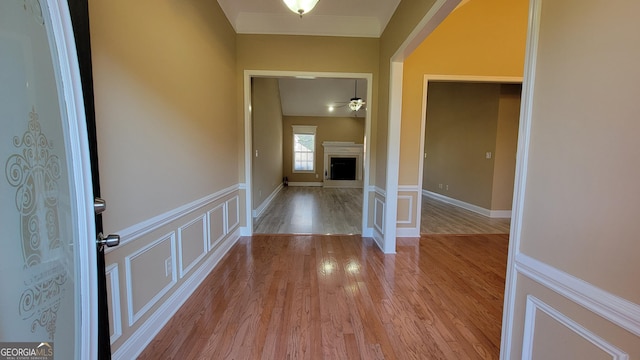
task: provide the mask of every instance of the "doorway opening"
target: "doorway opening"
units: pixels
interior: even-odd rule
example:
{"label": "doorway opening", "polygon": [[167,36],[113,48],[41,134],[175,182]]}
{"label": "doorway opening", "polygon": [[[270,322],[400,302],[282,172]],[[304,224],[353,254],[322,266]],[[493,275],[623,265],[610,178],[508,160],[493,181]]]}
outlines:
{"label": "doorway opening", "polygon": [[512,200],[514,185],[522,79],[507,77],[470,77],[425,75],[424,106],[421,144],[422,154],[420,178],[422,196],[419,208],[421,234],[509,234]]}
{"label": "doorway opening", "polygon": [[[372,96],[372,73],[344,73],[273,71],[254,71],[246,70],[244,76],[246,216],[247,227],[251,233],[310,233],[361,234],[366,237],[372,232],[367,226],[369,200],[366,192],[369,186],[369,141],[371,130],[371,112],[367,110]],[[334,180],[330,159],[325,159],[324,147],[329,145],[347,148],[359,148],[354,168],[355,179]],[[354,97],[363,98],[366,105],[356,111],[349,109],[349,100]],[[348,83],[348,93],[340,94],[340,90],[331,91],[327,86]],[[318,105],[318,99],[324,96],[314,91],[328,91],[333,96],[330,100]],[[303,90],[316,82],[321,90]],[[333,167],[343,168],[340,155]],[[348,169],[346,175],[338,170],[338,177],[349,176]],[[297,132],[304,135],[296,137]],[[346,216],[339,216],[342,211]]]}

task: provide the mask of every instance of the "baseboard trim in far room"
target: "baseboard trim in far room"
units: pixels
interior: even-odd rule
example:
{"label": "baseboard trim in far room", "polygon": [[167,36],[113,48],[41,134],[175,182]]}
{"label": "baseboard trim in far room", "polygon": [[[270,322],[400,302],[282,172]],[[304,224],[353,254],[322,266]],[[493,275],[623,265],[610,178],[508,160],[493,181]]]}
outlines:
{"label": "baseboard trim in far room", "polygon": [[438,200],[479,214],[485,216],[492,218],[511,218],[512,210],[492,210],[488,209],[456,199],[448,197],[444,195],[422,189],[422,195]]}
{"label": "baseboard trim in far room", "polygon": [[295,187],[321,187],[323,186],[323,182],[288,182],[288,186]]}
{"label": "baseboard trim in far room", "polygon": [[271,203],[279,192],[283,189],[283,184],[279,184],[274,190],[257,208],[258,209],[253,210],[252,213],[253,218],[259,217]]}

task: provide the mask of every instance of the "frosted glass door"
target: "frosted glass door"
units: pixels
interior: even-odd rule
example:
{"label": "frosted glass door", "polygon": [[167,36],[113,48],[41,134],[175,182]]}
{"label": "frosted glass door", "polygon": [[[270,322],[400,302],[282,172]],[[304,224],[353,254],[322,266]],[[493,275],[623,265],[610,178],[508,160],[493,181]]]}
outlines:
{"label": "frosted glass door", "polygon": [[90,211],[91,192],[86,190],[86,180],[90,178],[84,159],[87,144],[84,116],[73,94],[72,68],[66,51],[70,45],[64,43],[64,32],[69,30],[66,3],[31,0],[0,0],[0,169],[0,295],[0,345],[8,343],[40,343],[40,349],[50,349],[54,359],[93,358],[91,340],[96,334],[92,320],[93,271],[89,266],[95,266],[95,241],[91,243],[91,232],[95,229]]}

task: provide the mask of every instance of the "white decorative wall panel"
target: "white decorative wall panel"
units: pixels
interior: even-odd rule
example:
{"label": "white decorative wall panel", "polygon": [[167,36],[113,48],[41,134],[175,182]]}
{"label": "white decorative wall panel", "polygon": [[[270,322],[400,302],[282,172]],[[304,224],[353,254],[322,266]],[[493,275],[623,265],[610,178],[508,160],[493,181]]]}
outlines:
{"label": "white decorative wall panel", "polygon": [[410,195],[398,195],[398,212],[399,216],[397,220],[397,224],[413,224],[413,215],[415,211],[413,208],[414,198]]}
{"label": "white decorative wall panel", "polygon": [[227,225],[226,232],[230,232],[234,230],[239,224],[239,196],[235,196],[225,202],[226,209],[226,213]]}
{"label": "white decorative wall panel", "polygon": [[178,230],[178,255],[180,274],[180,279],[193,268],[206,254],[208,250],[207,228],[206,218],[204,214],[199,217],[182,226]]}
{"label": "white decorative wall panel", "polygon": [[376,197],[375,199],[374,208],[374,226],[377,231],[381,234],[384,234],[384,203],[380,198]]}
{"label": "white decorative wall panel", "polygon": [[216,247],[225,236],[227,234],[226,221],[225,208],[225,204],[223,203],[218,205],[208,212],[209,232],[209,243],[208,250],[210,251]]}
{"label": "white decorative wall panel", "polygon": [[[522,360],[530,360],[540,358],[558,358],[605,359],[625,360],[629,358],[628,354],[559,311],[532,295],[527,295],[524,330]],[[546,353],[553,348],[554,354]],[[537,333],[538,328],[545,330]]]}
{"label": "white decorative wall panel", "polygon": [[112,264],[105,268],[108,300],[110,333],[110,343],[113,344],[122,334],[122,328],[120,300],[120,294],[119,271],[118,264]]}
{"label": "white decorative wall panel", "polygon": [[[169,291],[177,283],[175,244],[175,232],[171,232],[140,249],[125,258],[125,268],[127,292],[128,318],[129,326],[131,326],[138,320],[152,307],[157,303],[159,299]],[[170,259],[170,274],[167,273],[166,264],[166,259]]]}

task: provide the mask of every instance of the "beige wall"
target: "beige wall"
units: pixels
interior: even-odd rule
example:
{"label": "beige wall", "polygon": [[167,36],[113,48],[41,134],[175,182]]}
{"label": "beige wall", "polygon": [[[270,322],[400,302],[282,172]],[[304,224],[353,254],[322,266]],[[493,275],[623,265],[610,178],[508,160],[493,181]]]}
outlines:
{"label": "beige wall", "polygon": [[[324,149],[322,145],[323,141],[349,141],[359,144],[363,144],[365,129],[365,119],[352,117],[313,117],[283,116],[283,152],[284,176],[287,176],[290,182],[319,182],[323,181],[324,175],[323,171],[324,165]],[[316,133],[316,154],[315,159],[316,173],[312,174],[302,173],[293,173],[292,168],[293,134],[292,129],[292,125],[310,125],[317,126]]]}
{"label": "beige wall", "polygon": [[[562,0],[542,0],[541,7],[539,41],[533,65],[531,113],[524,114],[531,121],[525,184],[522,201],[522,225],[515,233],[513,270],[515,298],[513,331],[508,334],[514,345],[505,352],[513,358],[520,357],[523,335],[526,339],[555,330],[543,324],[535,324],[533,331],[523,332],[526,296],[536,296],[567,317],[577,322],[599,337],[629,354],[631,359],[640,359],[640,331],[637,326],[640,306],[640,288],[638,284],[640,244],[638,240],[640,204],[640,169],[637,165],[640,154],[638,143],[640,103],[636,98],[640,91],[640,49],[638,45],[640,1]],[[565,344],[554,343],[554,355],[566,352]],[[576,295],[583,295],[590,300],[580,305],[567,299],[578,301]],[[562,296],[556,294],[547,287],[555,281]],[[630,327],[618,319],[627,319],[636,325]],[[537,266],[524,268],[523,262]],[[621,326],[633,329],[634,333],[624,330]],[[599,317],[592,311],[602,311]]]}
{"label": "beige wall", "polygon": [[[237,57],[238,83],[241,85],[245,70],[269,70],[292,71],[329,72],[373,73],[373,90],[372,99],[367,101],[374,105],[377,101],[377,91],[379,39],[364,38],[306,36],[267,35],[254,35],[238,34]],[[371,113],[372,124],[377,123],[377,108],[373,106],[368,108]],[[241,105],[238,110],[241,119],[244,110]],[[372,142],[372,157],[374,156],[376,144]],[[242,96],[241,86],[238,95],[240,100]],[[242,126],[239,131],[244,134]],[[244,177],[242,170],[240,178]]]}
{"label": "beige wall", "polygon": [[[640,253],[640,242],[629,240],[636,238],[638,227],[635,215],[640,213],[639,189],[640,167],[634,165],[640,157],[637,135],[640,131],[640,124],[637,120],[640,107],[634,96],[640,89],[637,64],[640,59],[640,48],[626,46],[637,39],[640,26],[630,14],[640,9],[640,5],[621,6],[614,12],[619,19],[607,18],[596,25],[590,25],[598,16],[592,13],[609,7],[597,1],[588,1],[588,8],[594,12],[574,14],[568,8],[583,2],[565,0],[555,4],[544,0],[535,83],[534,103],[522,237],[522,251],[621,296],[640,304],[640,289],[633,285],[640,270],[636,255]],[[597,266],[580,255],[597,254]],[[583,76],[588,69],[589,77]]]}
{"label": "beige wall", "polygon": [[517,144],[522,86],[519,84],[502,84],[500,90],[495,151],[494,156],[494,168],[491,207],[492,210],[511,210],[513,199],[515,171],[516,165]]}
{"label": "beige wall", "polygon": [[283,147],[283,122],[278,80],[274,78],[252,78],[252,125],[253,136],[252,153],[253,158],[252,165],[252,196],[253,210],[257,209],[272,192],[282,184],[283,172],[283,161],[282,157]]}
{"label": "beige wall", "polygon": [[[490,210],[511,210],[516,154],[521,86],[513,84],[486,83],[450,82],[433,81],[429,83],[425,132],[425,152],[427,156],[424,161],[422,189],[433,192]],[[486,152],[491,152],[491,159],[486,158]]]}
{"label": "beige wall", "polygon": [[423,189],[437,193],[487,209],[491,209],[494,168],[494,158],[486,159],[486,152],[495,153],[500,89],[500,84],[447,82],[430,82],[428,91],[426,128],[425,135],[425,151]]}
{"label": "beige wall", "polygon": [[423,74],[491,76],[509,76],[518,77],[523,75],[525,42],[527,22],[528,0],[472,0],[450,14],[405,61],[403,81],[401,145],[400,160],[400,184],[409,185],[419,185],[420,142],[421,134],[420,128],[422,119]]}
{"label": "beige wall", "polygon": [[99,156],[102,194],[109,204],[104,217],[106,231],[117,231],[215,192],[238,183],[237,173],[219,170],[237,168],[236,87],[235,69],[236,57],[236,42],[234,32],[216,3],[200,0],[184,2],[165,1],[89,1]]}
{"label": "beige wall", "polygon": [[[201,0],[185,1],[107,1],[89,0],[101,189],[108,206],[103,216],[105,232],[123,234],[123,244],[106,255],[111,333],[113,339],[112,352],[129,359],[140,349],[134,334],[143,326],[158,328],[176,307],[175,297],[185,296],[183,291],[208,272],[238,236],[243,207],[236,169],[238,160],[236,76],[236,35],[216,2]],[[161,308],[163,316],[156,315]]]}

